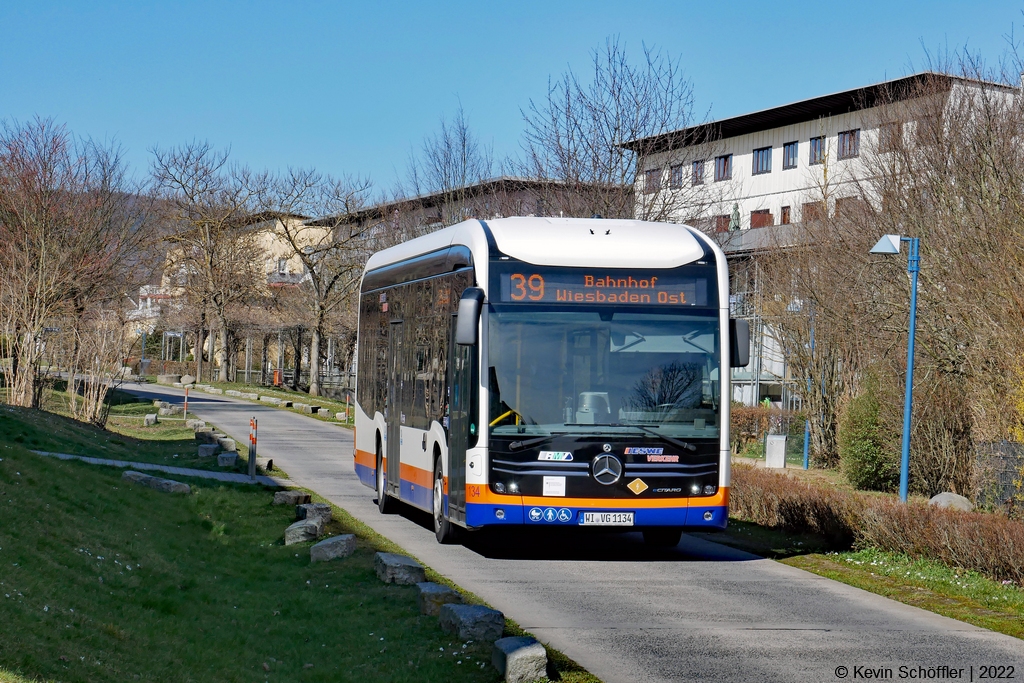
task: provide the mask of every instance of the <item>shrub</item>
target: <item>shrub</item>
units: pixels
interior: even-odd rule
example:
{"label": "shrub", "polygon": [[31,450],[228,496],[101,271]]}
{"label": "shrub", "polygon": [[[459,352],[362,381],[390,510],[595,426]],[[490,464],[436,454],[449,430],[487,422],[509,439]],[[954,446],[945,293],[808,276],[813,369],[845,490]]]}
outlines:
{"label": "shrub", "polygon": [[890,449],[883,435],[879,414],[880,408],[875,388],[877,384],[869,379],[865,384],[865,390],[848,402],[840,418],[838,441],[841,471],[849,483],[859,489],[886,491],[894,490],[898,481],[899,473],[897,456]]}
{"label": "shrub", "polygon": [[914,558],[930,559],[977,572],[997,580],[1009,580],[1024,586],[1024,524],[998,514],[952,510],[919,503],[904,504],[888,497],[881,497],[801,482],[787,475],[741,465],[733,467],[733,479],[730,500],[731,515],[768,527],[798,532],[812,531],[823,535],[838,547],[873,547],[881,550],[902,553]]}

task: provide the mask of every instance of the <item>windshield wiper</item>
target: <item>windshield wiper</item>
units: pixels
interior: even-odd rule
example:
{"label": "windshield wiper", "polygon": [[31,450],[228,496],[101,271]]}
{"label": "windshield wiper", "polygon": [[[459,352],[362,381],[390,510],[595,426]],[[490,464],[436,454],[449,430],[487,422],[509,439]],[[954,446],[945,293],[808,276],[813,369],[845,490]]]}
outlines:
{"label": "windshield wiper", "polygon": [[509,444],[509,450],[514,451],[534,446],[550,440],[560,435],[555,434],[551,434],[532,439],[521,441],[514,441]]}

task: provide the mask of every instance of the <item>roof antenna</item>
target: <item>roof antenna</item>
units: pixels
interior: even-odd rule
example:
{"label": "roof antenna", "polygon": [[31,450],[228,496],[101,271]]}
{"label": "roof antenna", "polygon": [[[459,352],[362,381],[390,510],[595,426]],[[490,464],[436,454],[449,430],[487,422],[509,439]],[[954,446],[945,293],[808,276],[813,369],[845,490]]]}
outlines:
{"label": "roof antenna", "polygon": [[590,234],[594,235],[595,234],[593,229],[590,229]]}

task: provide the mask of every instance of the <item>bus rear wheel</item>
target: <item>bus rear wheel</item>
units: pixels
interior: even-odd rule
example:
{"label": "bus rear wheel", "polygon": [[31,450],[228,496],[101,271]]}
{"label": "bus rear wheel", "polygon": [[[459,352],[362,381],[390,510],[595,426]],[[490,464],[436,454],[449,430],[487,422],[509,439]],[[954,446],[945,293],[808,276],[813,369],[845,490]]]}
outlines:
{"label": "bus rear wheel", "polygon": [[442,544],[449,544],[456,541],[456,527],[446,517],[444,511],[444,500],[443,496],[444,486],[442,467],[439,456],[435,461],[433,483],[433,516],[435,535],[438,542]]}
{"label": "bus rear wheel", "polygon": [[656,528],[645,529],[642,533],[645,544],[652,547],[667,548],[675,547],[681,541],[682,529],[675,527],[654,527]]}
{"label": "bus rear wheel", "polygon": [[378,441],[376,459],[376,484],[378,508],[381,514],[389,514],[395,512],[396,502],[386,493],[384,463],[381,446]]}

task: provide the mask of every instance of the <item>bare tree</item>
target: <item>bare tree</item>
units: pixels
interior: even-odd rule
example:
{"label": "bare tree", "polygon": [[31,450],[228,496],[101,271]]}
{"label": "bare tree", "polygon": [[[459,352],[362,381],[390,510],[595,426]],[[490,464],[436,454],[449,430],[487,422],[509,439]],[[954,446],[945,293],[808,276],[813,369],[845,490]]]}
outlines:
{"label": "bare tree", "polygon": [[558,181],[559,189],[550,196],[549,211],[555,214],[588,217],[595,214],[610,218],[675,219],[679,206],[696,204],[688,182],[670,192],[659,171],[656,183],[645,176],[645,160],[665,151],[666,135],[678,132],[679,139],[672,138],[673,166],[685,166],[692,150],[714,138],[714,128],[695,126],[693,89],[691,83],[683,77],[680,62],[645,47],[640,65],[629,62],[624,46],[610,38],[602,49],[594,51],[588,80],[570,70],[557,81],[549,82],[547,97],[539,101],[532,101],[523,113],[526,128],[523,146],[524,158],[516,165],[521,176]]}
{"label": "bare tree", "polygon": [[102,302],[111,302],[115,311],[149,231],[139,190],[127,182],[118,149],[75,139],[64,127],[40,118],[26,124],[6,124],[0,127],[0,319],[3,325],[3,348],[11,363],[4,366],[9,402],[18,405],[39,407],[42,374],[41,359],[47,342],[46,337],[68,327],[73,340],[70,356],[59,359],[68,370],[72,385],[83,382],[93,388],[86,401],[86,418],[97,418],[116,362],[117,366],[125,351],[116,341],[104,346],[104,352],[85,366],[78,363],[84,347],[82,343]]}
{"label": "bare tree", "polygon": [[[304,276],[298,288],[298,296],[306,313],[311,336],[310,351],[310,396],[321,396],[320,370],[324,339],[333,318],[343,314],[358,284],[367,254],[366,249],[367,237],[353,219],[353,215],[364,209],[371,185],[367,180],[356,178],[334,179],[312,170],[291,170],[270,185],[268,194],[261,201],[276,214],[275,234],[288,245],[290,256],[301,260]],[[304,220],[298,216],[319,216],[317,220]]]}
{"label": "bare tree", "polygon": [[[198,309],[204,318],[207,310],[217,324],[218,338],[215,361],[224,376],[227,369],[229,327],[233,310],[258,294],[265,283],[264,256],[259,247],[258,230],[268,217],[261,214],[259,200],[270,182],[268,175],[254,173],[243,167],[229,164],[229,152],[216,150],[207,142],[193,142],[174,148],[153,150],[154,158],[152,172],[160,202],[161,216],[167,228],[166,240],[171,247],[167,255],[166,271],[173,285],[183,292],[190,305]],[[197,357],[202,353],[203,344],[201,321]]]}

